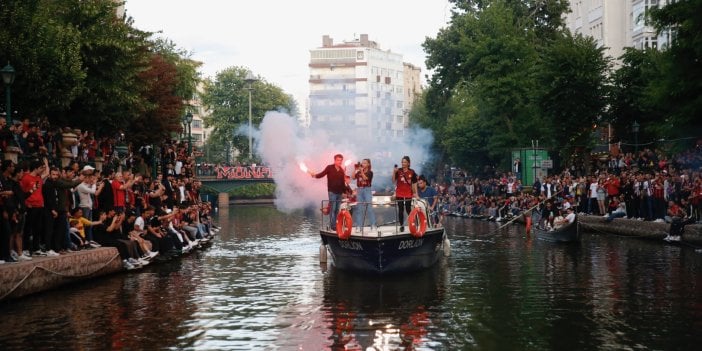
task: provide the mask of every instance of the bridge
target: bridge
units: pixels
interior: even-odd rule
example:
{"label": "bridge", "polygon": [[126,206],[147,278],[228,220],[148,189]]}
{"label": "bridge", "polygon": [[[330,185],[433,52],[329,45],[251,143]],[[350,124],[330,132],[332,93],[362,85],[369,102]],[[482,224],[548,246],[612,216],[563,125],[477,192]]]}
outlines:
{"label": "bridge", "polygon": [[219,208],[228,207],[229,203],[229,192],[234,189],[248,185],[259,183],[274,183],[272,168],[265,166],[238,166],[226,167],[222,167],[218,167],[212,172],[202,175],[198,175],[198,179],[202,182],[202,192],[206,193],[217,194]]}

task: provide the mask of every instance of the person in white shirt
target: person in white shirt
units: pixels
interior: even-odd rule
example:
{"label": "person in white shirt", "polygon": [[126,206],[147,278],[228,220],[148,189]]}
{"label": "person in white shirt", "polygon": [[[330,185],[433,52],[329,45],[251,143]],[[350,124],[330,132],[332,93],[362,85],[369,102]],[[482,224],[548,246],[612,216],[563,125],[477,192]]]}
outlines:
{"label": "person in white shirt", "polygon": [[559,227],[565,225],[573,223],[575,220],[575,214],[572,207],[566,208],[567,214],[562,220],[557,223]]}
{"label": "person in white shirt", "polygon": [[598,208],[597,197],[597,190],[599,186],[599,185],[598,181],[596,177],[592,177],[591,180],[589,187],[588,210],[588,214],[593,214],[595,208]]}

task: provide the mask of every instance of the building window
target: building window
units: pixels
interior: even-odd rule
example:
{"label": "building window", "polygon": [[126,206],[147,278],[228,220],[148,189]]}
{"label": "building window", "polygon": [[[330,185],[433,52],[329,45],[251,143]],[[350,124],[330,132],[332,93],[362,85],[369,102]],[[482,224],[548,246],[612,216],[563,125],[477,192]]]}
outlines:
{"label": "building window", "polygon": [[196,128],[198,129],[202,128],[202,121],[200,120],[193,120],[191,126],[192,128]]}

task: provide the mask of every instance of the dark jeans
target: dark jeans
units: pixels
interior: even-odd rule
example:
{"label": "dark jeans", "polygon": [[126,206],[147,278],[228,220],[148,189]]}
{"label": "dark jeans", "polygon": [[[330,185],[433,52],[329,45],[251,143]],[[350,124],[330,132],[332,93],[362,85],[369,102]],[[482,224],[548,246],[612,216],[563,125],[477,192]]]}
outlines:
{"label": "dark jeans", "polygon": [[0,221],[0,259],[7,258],[10,256],[10,233],[11,231],[9,223],[9,216],[7,212],[3,210],[1,214]]}
{"label": "dark jeans", "polygon": [[682,219],[678,217],[673,217],[670,227],[669,231],[669,235],[674,236],[682,236],[682,235],[684,231],[684,227],[688,224],[694,223],[696,221],[692,218]]}
{"label": "dark jeans", "polygon": [[406,212],[408,216],[409,215],[411,211],[411,206],[412,198],[397,197],[396,199],[398,208],[398,222],[401,227],[405,226],[404,225],[404,215]]}
{"label": "dark jeans", "polygon": [[606,222],[610,222],[615,218],[619,218],[626,217],[626,212],[622,212],[612,211],[605,220]]}
{"label": "dark jeans", "polygon": [[51,249],[58,251],[67,249],[69,245],[70,240],[68,236],[69,225],[68,224],[67,213],[63,211],[59,211],[57,217],[53,219],[52,228],[53,232],[51,245]]}
{"label": "dark jeans", "polygon": [[50,213],[43,208],[27,208],[27,221],[25,226],[23,239],[24,247],[31,251],[36,251],[42,249],[42,248],[48,250],[52,241],[53,223]]}

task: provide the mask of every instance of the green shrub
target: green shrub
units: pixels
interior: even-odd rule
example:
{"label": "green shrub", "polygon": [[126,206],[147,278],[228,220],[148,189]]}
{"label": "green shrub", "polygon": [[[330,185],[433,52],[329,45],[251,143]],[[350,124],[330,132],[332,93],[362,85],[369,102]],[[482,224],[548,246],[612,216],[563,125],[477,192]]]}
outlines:
{"label": "green shrub", "polygon": [[232,198],[245,199],[254,199],[269,198],[273,198],[275,194],[275,184],[271,183],[256,183],[258,184],[247,185],[240,187],[236,188],[229,192],[229,196]]}

